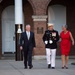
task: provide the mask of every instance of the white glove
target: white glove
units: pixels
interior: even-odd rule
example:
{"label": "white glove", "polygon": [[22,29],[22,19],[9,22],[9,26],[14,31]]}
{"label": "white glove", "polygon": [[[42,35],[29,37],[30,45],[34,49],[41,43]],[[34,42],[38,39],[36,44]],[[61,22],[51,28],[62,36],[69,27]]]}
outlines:
{"label": "white glove", "polygon": [[49,43],[52,44],[54,42],[51,40],[49,40]]}
{"label": "white glove", "polygon": [[48,41],[45,41],[45,44],[48,44]]}
{"label": "white glove", "polygon": [[20,46],[20,50],[23,50],[23,48],[24,47]]}

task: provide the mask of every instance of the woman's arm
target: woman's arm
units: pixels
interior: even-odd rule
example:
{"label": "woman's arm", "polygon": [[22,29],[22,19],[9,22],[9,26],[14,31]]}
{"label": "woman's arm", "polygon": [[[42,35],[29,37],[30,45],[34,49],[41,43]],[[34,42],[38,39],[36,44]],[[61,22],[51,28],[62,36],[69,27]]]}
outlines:
{"label": "woman's arm", "polygon": [[71,32],[70,31],[70,36],[72,43],[73,46],[74,44],[74,39]]}

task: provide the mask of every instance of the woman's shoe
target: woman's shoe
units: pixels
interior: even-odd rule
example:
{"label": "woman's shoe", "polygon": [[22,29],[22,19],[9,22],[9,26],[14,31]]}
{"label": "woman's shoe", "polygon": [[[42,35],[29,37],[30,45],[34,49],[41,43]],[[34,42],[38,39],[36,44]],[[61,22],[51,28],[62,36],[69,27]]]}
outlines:
{"label": "woman's shoe", "polygon": [[62,67],[63,70],[65,67]]}
{"label": "woman's shoe", "polygon": [[67,69],[69,68],[65,66],[66,70]]}
{"label": "woman's shoe", "polygon": [[66,69],[68,69],[68,66],[65,66]]}
{"label": "woman's shoe", "polygon": [[65,69],[65,66],[63,66],[62,69]]}

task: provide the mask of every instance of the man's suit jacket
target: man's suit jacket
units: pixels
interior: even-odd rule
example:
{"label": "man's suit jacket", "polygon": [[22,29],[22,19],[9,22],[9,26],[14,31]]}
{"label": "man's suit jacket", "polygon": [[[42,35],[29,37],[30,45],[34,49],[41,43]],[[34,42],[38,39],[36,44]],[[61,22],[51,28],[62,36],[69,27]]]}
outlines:
{"label": "man's suit jacket", "polygon": [[28,41],[26,30],[25,32],[21,33],[20,44],[21,47],[22,45],[25,51],[27,48],[28,47],[32,48],[35,47],[35,42],[34,33],[30,31],[30,37]]}

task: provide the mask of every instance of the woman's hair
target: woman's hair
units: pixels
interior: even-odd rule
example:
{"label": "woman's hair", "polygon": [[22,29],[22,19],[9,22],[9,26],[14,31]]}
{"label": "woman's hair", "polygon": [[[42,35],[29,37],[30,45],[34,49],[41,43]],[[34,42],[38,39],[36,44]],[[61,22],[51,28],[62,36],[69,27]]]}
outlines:
{"label": "woman's hair", "polygon": [[67,29],[69,27],[66,25],[61,26],[64,27]]}

